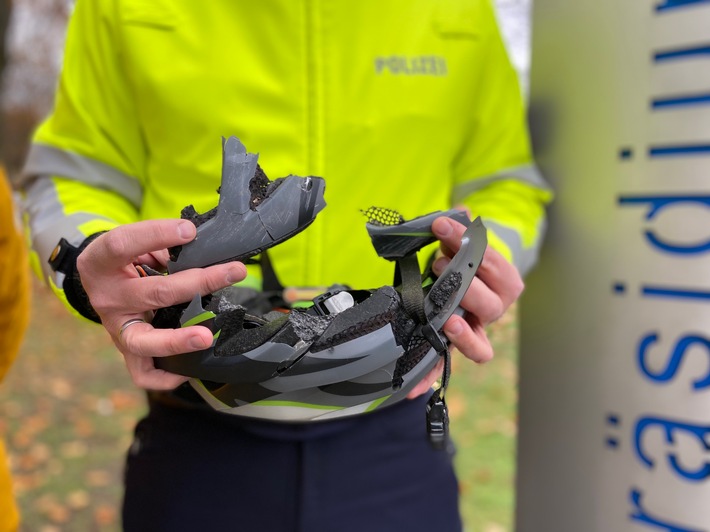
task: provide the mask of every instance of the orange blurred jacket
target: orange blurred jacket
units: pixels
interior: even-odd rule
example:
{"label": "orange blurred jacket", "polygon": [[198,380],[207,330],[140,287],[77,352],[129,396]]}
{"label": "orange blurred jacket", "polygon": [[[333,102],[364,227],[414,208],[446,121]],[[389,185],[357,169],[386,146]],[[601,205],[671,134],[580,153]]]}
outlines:
{"label": "orange blurred jacket", "polygon": [[[2,168],[0,166],[0,381],[4,378],[19,349],[24,331],[29,319],[29,298],[30,294],[27,258],[22,237],[13,218],[13,205],[11,189]],[[18,530],[19,516],[12,493],[11,484],[4,444],[0,437],[0,532]]]}

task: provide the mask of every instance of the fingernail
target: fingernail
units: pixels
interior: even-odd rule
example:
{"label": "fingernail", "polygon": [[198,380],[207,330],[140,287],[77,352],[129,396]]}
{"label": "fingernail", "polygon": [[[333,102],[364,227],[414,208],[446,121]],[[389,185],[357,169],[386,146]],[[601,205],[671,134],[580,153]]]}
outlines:
{"label": "fingernail", "polygon": [[436,234],[441,237],[445,237],[449,235],[452,231],[453,227],[450,221],[446,218],[438,218],[436,225]]}
{"label": "fingernail", "polygon": [[230,284],[233,284],[240,281],[244,279],[244,270],[239,267],[233,267],[228,270],[226,277],[226,281]]}
{"label": "fingernail", "polygon": [[453,336],[457,336],[462,333],[463,329],[462,325],[459,321],[455,321],[447,326],[446,331],[449,334]]}
{"label": "fingernail", "polygon": [[203,349],[207,347],[206,343],[205,342],[202,337],[198,335],[193,335],[189,340],[189,346],[195,349]]}
{"label": "fingernail", "polygon": [[178,226],[178,233],[180,237],[185,240],[193,240],[195,233],[195,225],[188,221],[182,221]]}
{"label": "fingernail", "polygon": [[445,257],[440,257],[433,263],[432,268],[433,272],[438,276],[443,272],[451,260]]}

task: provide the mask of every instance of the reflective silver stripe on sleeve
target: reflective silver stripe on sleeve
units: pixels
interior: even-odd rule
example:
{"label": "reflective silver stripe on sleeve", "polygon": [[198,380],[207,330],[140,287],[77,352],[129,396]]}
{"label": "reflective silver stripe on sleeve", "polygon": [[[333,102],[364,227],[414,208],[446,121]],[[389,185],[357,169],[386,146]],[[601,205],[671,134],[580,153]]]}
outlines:
{"label": "reflective silver stripe on sleeve", "polygon": [[478,190],[482,189],[497,181],[511,179],[526,183],[540,189],[549,191],[551,188],[535,165],[527,165],[518,167],[507,169],[500,172],[472,180],[454,187],[452,194],[453,205],[460,204],[467,197]]}
{"label": "reflective silver stripe on sleeve", "polygon": [[75,153],[58,149],[50,146],[34,143],[30,148],[23,172],[23,184],[30,182],[33,178],[43,175],[59,176],[80,181],[86,184],[117,192],[138,208],[142,202],[143,190],[138,180],[117,170],[112,166]]}
{"label": "reflective silver stripe on sleeve", "polygon": [[513,264],[515,265],[522,276],[526,275],[536,263],[538,259],[541,245],[546,230],[547,224],[545,218],[538,223],[536,234],[537,238],[531,247],[525,247],[522,245],[521,238],[518,232],[510,228],[490,220],[484,220],[484,224],[488,230],[493,231],[502,241],[506,243],[511,251]]}
{"label": "reflective silver stripe on sleeve", "polygon": [[26,188],[22,204],[23,212],[28,218],[32,247],[39,255],[43,273],[46,278],[53,278],[57,286],[62,286],[64,275],[53,271],[47,262],[53,250],[62,237],[76,247],[87,237],[77,228],[82,224],[97,218],[97,216],[89,213],[78,213],[68,216],[64,214],[62,205],[59,200],[56,189],[51,179],[46,176],[40,176],[33,183]]}

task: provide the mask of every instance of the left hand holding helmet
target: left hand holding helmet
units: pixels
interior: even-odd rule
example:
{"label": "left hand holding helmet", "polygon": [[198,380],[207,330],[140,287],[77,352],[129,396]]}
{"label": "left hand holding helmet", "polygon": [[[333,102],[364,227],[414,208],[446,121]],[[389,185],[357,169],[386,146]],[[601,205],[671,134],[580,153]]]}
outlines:
{"label": "left hand holding helmet", "polygon": [[128,370],[135,384],[146,389],[172,389],[188,379],[167,372],[154,366],[153,358],[204,349],[213,342],[212,333],[204,327],[199,326],[172,330],[157,330],[143,320],[155,310],[187,300],[196,293],[208,294],[242,280],[246,274],[244,264],[232,262],[204,268],[194,268],[169,276],[140,277],[135,264],[158,265],[167,258],[167,247],[185,244],[195,239],[196,227],[189,221],[174,219],[144,221],[117,227],[93,240],[77,257],[77,267],[83,287],[93,307],[118,348],[124,356]]}

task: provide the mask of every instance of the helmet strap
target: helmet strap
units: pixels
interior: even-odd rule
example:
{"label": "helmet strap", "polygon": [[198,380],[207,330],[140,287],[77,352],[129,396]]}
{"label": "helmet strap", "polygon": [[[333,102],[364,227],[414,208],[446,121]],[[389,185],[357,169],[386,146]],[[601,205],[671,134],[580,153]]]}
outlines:
{"label": "helmet strap", "polygon": [[428,402],[426,410],[427,428],[430,442],[436,450],[444,450],[449,446],[448,429],[449,422],[448,411],[445,400],[445,392],[449,382],[451,370],[451,358],[447,343],[438,331],[431,325],[424,311],[424,292],[422,286],[422,276],[420,271],[416,252],[396,260],[395,286],[401,283],[400,293],[405,310],[410,317],[419,325],[421,333],[436,351],[444,360],[444,368],[440,387],[433,393]]}

